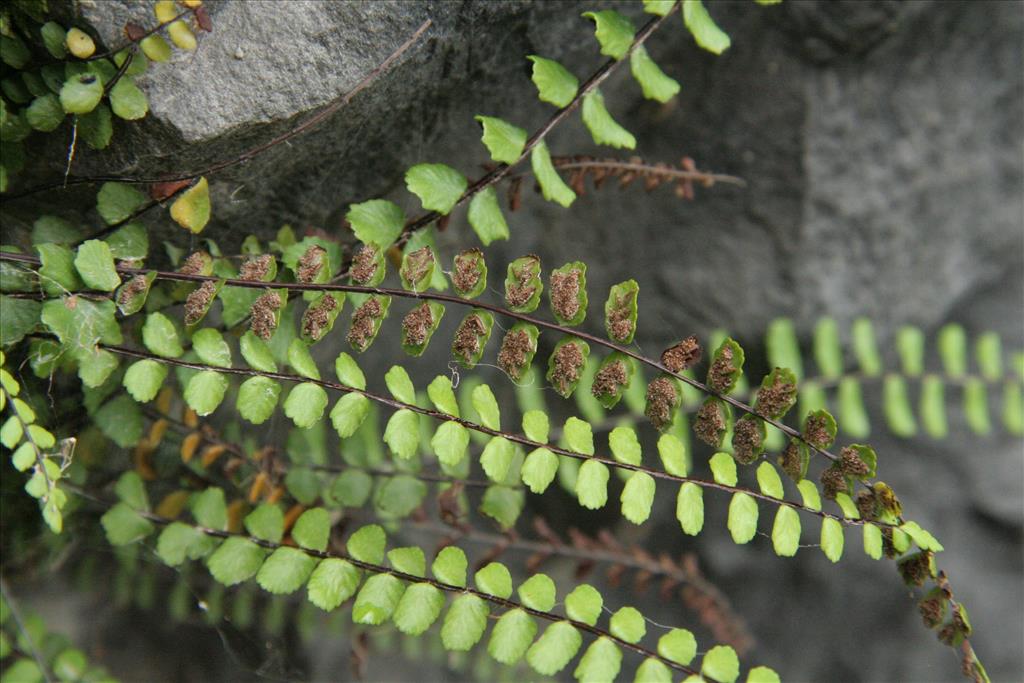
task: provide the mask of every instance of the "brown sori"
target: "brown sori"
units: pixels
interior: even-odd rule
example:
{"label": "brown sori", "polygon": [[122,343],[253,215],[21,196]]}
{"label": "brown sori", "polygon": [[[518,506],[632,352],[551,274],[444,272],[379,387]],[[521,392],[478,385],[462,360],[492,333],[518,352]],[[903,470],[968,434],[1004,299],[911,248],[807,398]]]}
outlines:
{"label": "brown sori", "polygon": [[318,301],[310,305],[303,317],[303,333],[317,341],[323,334],[330,320],[330,315],[337,307],[337,302],[335,298],[329,294],[324,296]]}
{"label": "brown sori", "polygon": [[620,360],[616,360],[607,364],[596,373],[592,387],[592,394],[597,398],[615,396],[627,383],[629,378],[625,362]]}
{"label": "brown sori", "polygon": [[672,372],[679,373],[691,367],[700,361],[702,351],[696,336],[690,336],[662,352],[661,361],[662,365]]}
{"label": "brown sori", "polygon": [[322,269],[326,258],[326,252],[322,247],[315,245],[311,245],[299,260],[297,265],[296,274],[297,280],[302,283],[311,283],[315,280]]}
{"label": "brown sori", "polygon": [[374,322],[380,316],[382,309],[376,298],[368,298],[354,313],[351,327],[347,336],[349,343],[360,349],[365,348],[374,331]]}
{"label": "brown sori", "polygon": [[807,419],[803,434],[806,441],[811,445],[818,448],[825,448],[832,442],[832,437],[827,428],[827,418],[823,415],[814,414]]}
{"label": "brown sori", "polygon": [[529,301],[536,291],[536,286],[529,284],[533,276],[531,266],[533,262],[529,261],[514,269],[513,274],[516,280],[514,284],[507,286],[507,299],[509,304],[514,307],[522,307]]}
{"label": "brown sori", "polygon": [[216,285],[214,281],[206,280],[200,286],[188,295],[184,306],[185,312],[185,323],[189,325],[193,324],[199,321],[204,315],[216,294]]}
{"label": "brown sori", "polygon": [[704,402],[696,413],[693,428],[696,435],[705,443],[715,448],[719,447],[726,429],[726,420],[725,409],[718,400],[710,400]]}
{"label": "brown sori", "polygon": [[190,275],[196,275],[201,274],[206,262],[208,255],[204,252],[198,251],[189,255],[178,270],[179,273]]}
{"label": "brown sori", "polygon": [[426,341],[434,321],[432,312],[428,302],[424,302],[411,310],[404,318],[402,323],[403,335],[403,343],[409,346],[422,346]]}
{"label": "brown sori", "polygon": [[821,475],[822,492],[825,498],[835,500],[837,494],[841,492],[847,492],[847,483],[844,475],[841,469],[835,465],[833,465],[823,471]]}
{"label": "brown sori", "polygon": [[659,430],[663,430],[671,423],[673,411],[678,403],[679,399],[677,388],[674,382],[666,377],[659,377],[650,382],[647,388],[645,414],[651,422],[653,426]]}
{"label": "brown sori", "polygon": [[572,385],[579,380],[585,361],[582,351],[577,343],[565,343],[554,352],[553,359],[553,368],[551,380],[562,394],[565,394]]}
{"label": "brown sori", "polygon": [[379,266],[376,260],[378,252],[376,248],[370,245],[364,245],[355,253],[350,271],[351,279],[358,284],[365,284],[371,281],[374,277]]}
{"label": "brown sori", "polygon": [[455,287],[461,292],[470,292],[477,286],[481,273],[477,265],[477,259],[470,255],[460,255],[455,261],[455,267],[452,275]]}
{"label": "brown sori", "polygon": [[239,275],[240,279],[248,281],[262,281],[270,270],[270,266],[274,258],[271,254],[263,254],[257,256],[251,257],[242,264]]}
{"label": "brown sori", "polygon": [[845,475],[856,477],[863,477],[869,473],[869,467],[861,458],[857,450],[850,447],[846,447],[841,450],[840,455],[839,466]]}
{"label": "brown sori", "polygon": [[533,350],[533,342],[527,330],[510,330],[505,336],[498,357],[498,366],[512,377],[520,377],[528,356]]}
{"label": "brown sori", "polygon": [[118,303],[122,306],[126,306],[130,304],[134,297],[146,290],[147,286],[147,281],[145,275],[136,275],[128,281],[118,294]]}
{"label": "brown sori", "polygon": [[717,352],[708,374],[708,382],[712,389],[718,392],[725,392],[729,387],[731,383],[733,375],[737,369],[733,363],[734,353],[731,346],[727,345],[722,347],[720,352]]}
{"label": "brown sori", "polygon": [[617,341],[627,340],[633,331],[632,309],[630,305],[630,296],[626,294],[617,295],[608,318],[608,326],[612,337]]}
{"label": "brown sori", "polygon": [[276,312],[284,305],[278,292],[271,291],[263,294],[253,304],[250,311],[251,319],[250,328],[253,333],[265,340],[269,340],[276,329],[277,325]]}
{"label": "brown sori", "polygon": [[486,332],[486,328],[480,316],[474,314],[465,318],[456,331],[452,351],[469,365],[480,351],[480,336]]}
{"label": "brown sori", "polygon": [[803,470],[803,466],[802,459],[798,445],[791,441],[787,445],[779,457],[779,465],[788,476],[795,481],[801,481]]}
{"label": "brown sori", "polygon": [[734,456],[737,461],[743,464],[750,464],[756,460],[760,451],[763,442],[760,426],[754,419],[741,419],[736,422],[732,441]]}
{"label": "brown sori", "polygon": [[551,273],[551,296],[552,306],[556,314],[563,320],[571,320],[578,315],[580,307],[579,295],[580,291],[580,271],[575,268],[563,273],[555,272]]}
{"label": "brown sori", "polygon": [[782,415],[792,404],[796,396],[797,388],[795,384],[785,381],[781,375],[777,373],[774,378],[774,382],[768,387],[763,386],[758,389],[756,397],[756,409],[759,414],[770,417]]}

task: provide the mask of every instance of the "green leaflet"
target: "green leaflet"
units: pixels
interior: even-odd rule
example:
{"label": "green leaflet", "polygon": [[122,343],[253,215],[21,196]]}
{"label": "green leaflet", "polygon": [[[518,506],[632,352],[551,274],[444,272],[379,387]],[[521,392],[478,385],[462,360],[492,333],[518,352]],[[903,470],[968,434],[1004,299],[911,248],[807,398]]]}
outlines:
{"label": "green leaflet", "polygon": [[601,47],[601,54],[620,60],[626,56],[633,41],[635,28],[630,20],[621,14],[613,10],[605,10],[596,12],[585,12],[581,15],[595,21],[595,34]]}
{"label": "green leaflet", "polygon": [[658,654],[666,658],[683,665],[688,665],[696,654],[697,646],[695,638],[691,632],[685,629],[674,628],[660,637],[657,646]]}
{"label": "green leaflet", "polygon": [[362,507],[371,494],[373,485],[373,478],[365,472],[360,470],[349,468],[340,474],[334,482],[331,489],[331,497],[343,507]]}
{"label": "green leaflet", "polygon": [[415,388],[406,370],[402,367],[398,365],[394,365],[387,372],[384,377],[386,385],[389,391],[396,400],[413,406],[416,402]]}
{"label": "green leaflet", "polygon": [[609,469],[604,463],[594,460],[587,460],[580,468],[576,480],[575,491],[580,505],[589,509],[598,509],[604,506],[607,501],[607,485],[610,474]]}
{"label": "green leaflet", "polygon": [[659,660],[653,657],[647,657],[637,669],[633,683],[671,683],[672,679],[671,669]]}
{"label": "green leaflet", "polygon": [[123,77],[114,85],[109,94],[110,107],[113,113],[120,118],[127,120],[137,120],[143,118],[149,110],[148,100],[142,90],[128,77]]}
{"label": "green leaflet", "polygon": [[409,460],[417,454],[419,446],[419,431],[418,414],[405,408],[394,413],[389,420],[383,436],[384,441],[395,456],[403,460]]}
{"label": "green leaflet", "polygon": [[910,403],[907,383],[901,375],[889,374],[884,378],[883,391],[883,406],[887,422],[891,431],[897,436],[906,437],[913,436],[917,430],[917,426]]}
{"label": "green leaflet", "polygon": [[315,558],[298,549],[289,547],[278,547],[262,564],[256,576],[257,583],[265,590],[274,594],[289,594],[301,588],[309,578],[317,562]]}
{"label": "green leaflet", "polygon": [[637,525],[641,524],[649,518],[654,499],[656,486],[653,477],[643,472],[634,472],[627,481],[623,489],[621,496],[622,513],[625,518]]}
{"label": "green leaflet", "polygon": [[581,683],[601,683],[614,681],[621,667],[622,653],[618,646],[606,637],[601,636],[589,646],[580,660],[574,672],[575,678]]}
{"label": "green leaflet", "polygon": [[629,643],[638,643],[646,633],[646,623],[642,614],[635,608],[628,606],[619,609],[610,617],[610,632],[615,636]]}
{"label": "green leaflet", "polygon": [[703,495],[701,487],[691,482],[687,482],[681,485],[677,497],[676,516],[684,533],[691,535],[698,535],[704,526],[704,514]]}
{"label": "green leaflet", "polygon": [[563,438],[565,441],[567,449],[579,453],[592,456],[594,452],[593,435],[591,425],[588,423],[575,417],[571,417],[566,420],[563,429]]}
{"label": "green leaflet", "polygon": [[65,82],[59,94],[61,104],[65,112],[73,114],[86,114],[92,111],[99,103],[104,93],[103,84],[95,74],[85,73],[70,78]]}
{"label": "green leaflet", "polygon": [[924,376],[921,387],[920,406],[919,408],[923,427],[927,434],[933,438],[938,439],[944,438],[948,433],[943,380],[935,375],[929,374]]}
{"label": "green leaflet", "polygon": [[802,359],[794,325],[791,319],[785,318],[776,318],[769,323],[766,334],[766,349],[769,365],[774,368],[788,368],[797,379],[804,377]]}
{"label": "green leaflet", "polygon": [[296,521],[291,532],[293,540],[301,547],[308,549],[322,552],[326,550],[330,528],[330,521],[328,512],[322,508],[312,508],[304,512]]}
{"label": "green leaflet", "polygon": [[796,484],[801,494],[804,506],[816,511],[821,511],[821,502],[820,495],[816,486],[813,482],[807,479],[804,479]]}
{"label": "green leaflet", "polygon": [[494,161],[506,164],[513,164],[522,156],[527,138],[527,131],[498,118],[479,115],[474,118],[483,125],[483,133],[482,140]]}
{"label": "green leaflet", "polygon": [[485,247],[495,241],[509,239],[510,234],[508,225],[499,205],[497,194],[493,187],[488,187],[476,194],[470,202],[467,217],[474,231]]}
{"label": "green leaflet", "polygon": [[147,201],[145,196],[132,185],[115,182],[105,182],[101,187],[97,196],[97,211],[108,225],[119,223],[127,219]]}
{"label": "green leaflet", "polygon": [[321,561],[312,574],[307,585],[307,592],[309,601],[321,609],[328,612],[332,611],[354,594],[361,580],[360,571],[347,561],[336,558],[328,558]]}
{"label": "green leaflet", "polygon": [[531,168],[545,199],[559,204],[564,208],[568,208],[575,200],[576,194],[562,179],[557,172],[552,162],[546,143],[542,140],[534,146],[531,152]]}
{"label": "green leaflet", "polygon": [[37,272],[44,290],[47,294],[54,295],[75,291],[82,288],[83,284],[74,265],[74,256],[72,251],[66,246],[59,244],[44,244],[34,245],[41,261],[41,266]]}
{"label": "green leaflet", "polygon": [[488,645],[488,653],[496,660],[507,665],[514,664],[524,655],[532,642],[537,630],[537,625],[533,618],[521,609],[511,609],[502,615],[494,627]]}
{"label": "green leaflet", "polygon": [[200,361],[206,364],[224,368],[231,367],[231,357],[230,348],[219,331],[212,328],[204,328],[192,334],[192,346]]}
{"label": "green leaflet", "polygon": [[595,143],[616,148],[634,149],[636,145],[636,139],[632,134],[615,121],[605,106],[604,99],[599,89],[595,88],[586,94],[583,99],[582,116],[584,122],[590,132]]}
{"label": "green leaflet", "polygon": [[352,618],[354,623],[361,624],[379,625],[391,618],[405,589],[403,582],[394,576],[387,574],[376,574],[367,579],[358,593],[352,608]]}
{"label": "green leaflet", "polygon": [[[765,666],[758,666],[749,670],[745,683],[782,683],[779,675],[773,670]],[[767,4],[772,0],[761,0],[761,4]]]}
{"label": "green leaflet", "polygon": [[959,324],[951,323],[942,327],[938,333],[937,344],[939,353],[947,376],[954,378],[961,378],[967,373],[967,339],[965,329]]}
{"label": "green leaflet", "polygon": [[584,583],[576,586],[565,599],[565,606],[566,612],[570,619],[592,626],[596,624],[603,606],[603,599],[600,593],[591,585]]}
{"label": "green leaflet", "polygon": [[665,103],[677,94],[680,89],[679,83],[664,73],[652,59],[643,45],[640,45],[632,52],[630,65],[632,75],[641,86],[644,97]]}
{"label": "green leaflet", "polygon": [[365,391],[366,385],[365,377],[355,360],[347,353],[341,352],[335,362],[335,372],[340,383],[353,388]]}
{"label": "green leaflet", "polygon": [[354,559],[371,564],[381,564],[384,558],[384,551],[386,539],[383,528],[375,524],[371,524],[362,527],[350,536],[346,545],[347,552]]}
{"label": "green leaflet", "polygon": [[683,16],[685,24],[700,47],[716,54],[720,54],[730,47],[731,42],[729,36],[720,29],[715,23],[700,0],[683,0]]}
{"label": "green leaflet", "polygon": [[486,445],[481,455],[481,466],[490,480],[498,483],[503,482],[508,474],[510,466],[515,455],[515,445],[505,437],[495,436]]}
{"label": "green leaflet", "polygon": [[381,247],[387,247],[396,241],[401,233],[406,220],[405,215],[401,208],[392,202],[379,199],[375,199],[349,206],[346,216],[357,238],[365,244],[371,244]]}
{"label": "green leaflet", "polygon": [[489,611],[487,603],[476,595],[468,594],[463,594],[454,599],[446,614],[441,631],[441,639],[446,650],[453,651],[468,651],[480,640],[486,628]]}
{"label": "green leaflet", "polygon": [[109,542],[114,546],[127,545],[142,539],[151,534],[154,530],[152,523],[142,517],[125,502],[120,502],[108,510],[101,518],[101,522]]}
{"label": "green leaflet", "polygon": [[756,500],[749,495],[738,491],[733,496],[730,503],[728,515],[728,527],[735,543],[740,544],[745,544],[753,538],[757,531],[758,509]]}
{"label": "green leaflet", "polygon": [[870,524],[863,525],[863,545],[866,554],[876,560],[882,559],[883,546],[881,530],[877,526]]}
{"label": "green leaflet", "polygon": [[925,338],[923,331],[918,328],[910,326],[903,326],[897,331],[896,340],[896,346],[900,358],[902,372],[906,375],[913,377],[918,377],[924,372]]}
{"label": "green leaflet", "polygon": [[842,524],[835,519],[831,518],[824,518],[822,524],[820,542],[822,551],[830,561],[834,563],[838,562],[842,555],[844,544],[844,537]]}
{"label": "green leaflet", "polygon": [[444,164],[419,164],[409,168],[405,175],[406,187],[420,199],[424,209],[446,214],[452,210],[468,186],[468,181],[460,172]]}
{"label": "green leaflet", "polygon": [[977,434],[989,434],[992,428],[988,409],[987,388],[983,380],[973,376],[965,382],[963,389],[963,405],[965,418],[972,431]]}
{"label": "green leaflet", "polygon": [[417,247],[410,245],[404,250],[399,273],[403,288],[418,292],[428,289],[434,275],[437,260],[433,250],[429,245]]}
{"label": "green leaflet", "polygon": [[865,317],[860,317],[853,321],[851,331],[852,338],[851,343],[862,372],[869,377],[881,375],[882,369],[882,361],[878,350],[871,320]]}
{"label": "green leaflet", "polygon": [[538,90],[539,99],[561,108],[569,105],[577,94],[579,83],[578,79],[556,61],[530,54],[528,58],[533,64],[531,77]]}
{"label": "green leaflet", "polygon": [[156,355],[168,358],[176,358],[182,355],[184,351],[179,340],[177,331],[172,322],[163,314],[156,312],[148,315],[142,329],[142,337],[144,346],[150,351]]}
{"label": "green leaflet", "polygon": [[310,428],[321,419],[329,400],[326,391],[317,384],[310,382],[304,382],[292,388],[285,400],[283,407],[285,415],[292,419],[296,426],[302,428]]}
{"label": "green leaflet", "polygon": [[999,335],[994,332],[987,332],[980,335],[975,342],[975,354],[977,363],[981,376],[986,380],[990,382],[998,381],[1002,376],[1003,372],[1002,361],[1002,347]]}
{"label": "green leaflet", "polygon": [[634,429],[628,426],[619,426],[612,430],[609,436],[609,446],[616,461],[628,464],[639,465],[642,459],[641,447]]}
{"label": "green leaflet", "polygon": [[252,541],[238,536],[228,538],[210,557],[207,562],[211,575],[220,583],[230,586],[247,580],[256,574],[263,562],[266,551]]}
{"label": "green leaflet", "polygon": [[713,477],[717,483],[729,486],[735,486],[738,480],[738,476],[736,462],[728,453],[718,452],[713,455],[709,462]]}
{"label": "green leaflet", "polygon": [[440,462],[446,465],[453,466],[459,463],[465,456],[469,443],[469,434],[467,429],[459,423],[451,421],[446,421],[439,426],[431,439],[431,447]]}
{"label": "green leaflet", "polygon": [[117,259],[143,259],[147,256],[149,247],[148,236],[144,225],[136,222],[132,222],[115,231],[105,240],[109,247],[113,257]]}
{"label": "green leaflet", "polygon": [[189,380],[184,392],[185,402],[200,416],[209,415],[219,406],[223,399],[229,385],[229,381],[224,375],[212,370],[206,370],[195,373]]}
{"label": "green leaflet", "polygon": [[115,269],[112,255],[109,246],[104,242],[97,240],[88,240],[78,248],[74,263],[75,267],[85,284],[90,288],[105,291],[114,291],[122,282]]}
{"label": "green leaflet", "polygon": [[541,636],[530,647],[526,654],[527,663],[540,675],[550,676],[559,672],[569,663],[576,654],[582,644],[582,636],[576,628],[568,622],[564,621],[550,624]]}
{"label": "green leaflet", "polygon": [[689,471],[689,456],[684,442],[674,435],[666,433],[661,435],[657,445],[661,461],[667,473],[683,477],[687,476]]}
{"label": "green leaflet", "polygon": [[731,647],[723,645],[716,645],[705,653],[701,665],[701,673],[721,683],[732,683],[739,677],[739,661],[735,652]]}
{"label": "green leaflet", "polygon": [[387,557],[389,562],[395,570],[407,574],[419,577],[425,577],[425,556],[422,550],[416,546],[408,546],[410,547],[396,548],[387,552]]}
{"label": "green leaflet", "polygon": [[478,589],[482,592],[503,599],[508,599],[512,593],[512,578],[506,566],[498,562],[491,562],[476,572],[474,576],[474,581]]}
{"label": "green leaflet", "polygon": [[158,539],[157,546],[157,554],[165,564],[173,567],[184,563],[186,559],[197,559],[210,549],[210,539],[200,530],[190,525],[180,522],[173,522],[163,529]]}
{"label": "green leaflet", "polygon": [[480,424],[490,429],[498,431],[501,431],[499,406],[495,397],[489,386],[485,384],[481,384],[473,389],[472,394],[472,404],[480,419]]}
{"label": "green leaflet", "polygon": [[786,506],[779,506],[773,525],[772,538],[774,549],[779,556],[788,557],[795,555],[799,547],[801,527],[798,513],[793,508]]}
{"label": "green leaflet", "polygon": [[35,99],[24,112],[26,120],[33,129],[45,132],[52,132],[64,121],[65,113],[57,96],[52,94],[46,94]]}
{"label": "green leaflet", "polygon": [[438,589],[428,583],[420,583],[409,586],[404,592],[394,612],[393,620],[399,631],[408,635],[419,635],[426,631],[438,618],[445,603],[444,594]]}
{"label": "green leaflet", "polygon": [[870,424],[866,409],[864,405],[861,390],[861,384],[855,376],[844,376],[840,381],[838,389],[838,403],[839,423],[846,434],[853,438],[866,438],[870,433]]}
{"label": "green leaflet", "polygon": [[168,371],[166,366],[154,360],[145,359],[133,363],[127,370],[123,379],[123,384],[130,395],[138,402],[144,403],[154,399],[166,379]]}
{"label": "green leaflet", "polygon": [[[115,486],[115,492],[118,499],[126,503],[133,509],[139,511],[150,511],[150,505],[144,484],[139,474],[133,471],[126,471],[119,479]],[[19,413],[24,414],[20,408]],[[24,418],[27,422],[29,418]]]}
{"label": "green leaflet", "polygon": [[447,546],[440,551],[432,564],[431,570],[436,580],[451,585],[465,588],[468,562],[464,551],[455,546]]}
{"label": "green leaflet", "polygon": [[760,464],[757,470],[757,480],[761,492],[766,495],[781,500],[785,497],[782,482],[777,470],[771,463],[765,461]]}
{"label": "green leaflet", "polygon": [[347,438],[353,435],[362,424],[370,410],[370,400],[361,394],[353,393],[347,393],[340,398],[330,413],[331,422],[341,438]]}
{"label": "green leaflet", "polygon": [[281,387],[279,383],[266,377],[252,377],[240,384],[236,406],[241,417],[254,424],[262,424],[273,415],[281,392]]}
{"label": "green leaflet", "polygon": [[527,456],[521,469],[521,476],[523,483],[527,485],[533,493],[540,494],[544,492],[553,480],[558,470],[558,458],[546,448],[537,448]]}
{"label": "green leaflet", "polygon": [[249,534],[257,538],[275,543],[280,543],[284,533],[284,516],[279,505],[265,503],[258,506],[244,518],[245,527]]}

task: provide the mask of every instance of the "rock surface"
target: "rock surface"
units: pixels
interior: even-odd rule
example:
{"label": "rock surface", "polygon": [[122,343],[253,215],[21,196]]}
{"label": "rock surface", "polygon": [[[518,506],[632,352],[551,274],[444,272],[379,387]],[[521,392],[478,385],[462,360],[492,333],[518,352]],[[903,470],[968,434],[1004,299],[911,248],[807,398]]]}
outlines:
{"label": "rock surface", "polygon": [[[592,309],[587,329],[600,330],[599,302],[610,284],[632,277],[641,282],[641,347],[650,355],[685,335],[726,327],[753,350],[769,319],[791,315],[805,341],[818,317],[831,314],[845,330],[855,316],[868,315],[886,349],[900,323],[920,324],[930,336],[949,319],[964,322],[971,332],[996,329],[1010,349],[1024,346],[1024,207],[1022,201],[1022,5],[996,2],[820,2],[761,7],[752,3],[712,4],[712,11],[734,43],[720,59],[696,49],[676,19],[650,41],[651,54],[684,87],[677,101],[660,107],[643,100],[627,73],[616,74],[604,88],[611,112],[639,138],[638,155],[659,162],[691,155],[701,167],[746,178],[748,186],[700,189],[694,202],[679,201],[665,188],[644,196],[639,188],[590,192],[566,212],[527,192],[522,211],[508,216],[514,239],[487,250],[492,265],[533,251],[552,267],[577,258],[587,263]],[[274,137],[352,88],[428,17],[434,22],[426,39],[399,64],[316,130],[211,178],[216,214],[209,231],[225,244],[251,233],[269,236],[283,223],[339,231],[347,204],[383,194],[416,215],[419,203],[404,190],[401,171],[416,162],[445,161],[474,178],[487,160],[473,114],[500,115],[532,131],[552,110],[535,99],[524,54],[556,57],[582,77],[601,63],[581,12],[593,3],[407,2],[400,4],[223,0],[210,6],[215,32],[201,37],[199,50],[153,67],[143,83],[151,101],[151,118],[125,134],[112,154],[83,159],[79,174],[102,169],[145,175],[200,168]],[[704,561],[763,640],[751,661],[763,660],[793,680],[953,680],[957,664],[924,629],[892,571],[859,555],[860,535],[847,535],[848,557],[835,569],[811,549],[802,562],[779,561],[761,539],[746,548],[710,532],[699,541]],[[1024,670],[1021,571],[1024,469],[1020,439],[962,437],[945,442],[878,440],[885,474],[923,525],[936,531],[949,550],[943,558],[972,614],[978,650],[994,680],[1017,679]],[[107,43],[119,42],[120,27],[140,9],[126,0],[80,5]],[[594,145],[575,116],[548,139],[554,154],[617,155]],[[445,257],[471,237],[461,209],[440,241]],[[678,612],[665,608],[651,618],[672,624]],[[444,362],[439,354],[424,371],[434,375]],[[679,538],[673,520],[660,538]],[[723,527],[721,509],[708,516]]]}

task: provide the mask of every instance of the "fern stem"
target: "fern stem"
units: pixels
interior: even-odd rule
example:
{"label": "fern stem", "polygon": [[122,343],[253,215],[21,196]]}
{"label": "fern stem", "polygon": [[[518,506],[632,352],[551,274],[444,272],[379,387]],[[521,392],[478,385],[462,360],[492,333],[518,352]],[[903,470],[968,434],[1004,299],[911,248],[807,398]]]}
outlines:
{"label": "fern stem", "polygon": [[241,376],[260,376],[293,383],[311,383],[339,392],[360,394],[371,400],[398,410],[404,409],[442,421],[453,421],[469,429],[491,436],[499,436],[531,449],[544,448],[553,453],[582,461],[595,460],[613,468],[646,473],[650,476],[680,484],[689,482],[704,488],[720,490],[731,494],[742,493],[777,506],[785,506],[823,518],[832,518],[844,525],[853,526],[873,525],[883,528],[892,528],[896,525],[873,520],[853,519],[820,510],[815,510],[794,501],[775,498],[752,489],[724,484],[715,481],[680,476],[645,466],[619,462],[604,456],[590,456],[563,448],[553,444],[536,442],[521,435],[489,428],[462,418],[457,418],[442,412],[406,403],[368,391],[333,382],[277,372],[267,372],[243,368],[228,368],[181,360],[161,357],[154,354],[120,346],[98,344],[97,347],[124,356],[153,360],[157,362],[175,366]]}
{"label": "fern stem", "polygon": [[[625,55],[620,60],[609,59],[579,87],[575,96],[567,105],[557,111],[536,131],[527,140],[520,156],[513,163],[500,165],[472,183],[459,198],[455,205],[460,205],[479,192],[500,181],[510,173],[512,169],[529,156],[532,149],[538,144],[560,123],[579,106],[585,96],[594,90],[616,70],[618,66],[629,61],[628,57],[649,38],[652,33],[656,30],[677,11],[681,5],[681,0],[677,0],[665,15],[654,17],[637,32]],[[411,220],[404,226],[403,231],[396,244],[401,247],[407,242],[411,233],[426,226],[442,217],[440,213],[432,211]]]}
{"label": "fern stem", "polygon": [[[498,597],[473,588],[454,585],[431,578],[409,574],[392,568],[359,560],[344,553],[320,551],[268,541],[243,534],[228,532],[190,524],[194,528],[207,536],[224,539],[241,537],[268,550],[276,550],[283,547],[292,547],[312,557],[319,559],[335,558],[346,561],[354,566],[374,574],[387,574],[410,584],[425,583],[445,592],[459,594],[471,594],[481,599],[509,610],[519,609],[533,616],[552,622],[568,622],[577,629],[613,641],[619,646],[635,652],[646,658],[654,658],[671,668],[689,675],[698,675],[695,670],[674,661],[638,644],[631,643],[603,629],[550,612],[534,609],[514,600]],[[165,526],[177,521],[146,511],[139,510],[135,513],[156,524]]]}

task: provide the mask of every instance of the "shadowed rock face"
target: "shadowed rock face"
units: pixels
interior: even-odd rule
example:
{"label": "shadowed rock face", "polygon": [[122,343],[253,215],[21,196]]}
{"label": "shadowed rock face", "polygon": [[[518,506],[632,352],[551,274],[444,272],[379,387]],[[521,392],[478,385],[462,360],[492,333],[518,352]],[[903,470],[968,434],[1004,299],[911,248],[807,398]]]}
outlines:
{"label": "shadowed rock face", "polygon": [[[791,315],[805,339],[819,315],[835,316],[843,329],[858,314],[871,317],[885,349],[899,324],[914,323],[932,332],[949,319],[1000,332],[1009,349],[1024,344],[1022,161],[1022,8],[1012,3],[787,2],[778,7],[714,3],[711,11],[733,39],[733,47],[718,59],[697,49],[675,18],[648,43],[653,58],[683,85],[679,98],[664,107],[644,101],[625,69],[602,88],[611,112],[638,137],[638,155],[671,163],[688,154],[702,167],[744,177],[749,186],[699,189],[695,202],[678,201],[667,188],[646,195],[638,188],[587,193],[567,212],[527,192],[520,212],[508,215],[513,238],[488,249],[493,279],[507,261],[526,253],[540,253],[546,270],[576,259],[586,262],[592,309],[583,329],[602,333],[600,305],[609,286],[633,276],[641,285],[638,344],[650,355],[687,335],[725,326],[751,350],[771,317]],[[194,54],[177,52],[171,63],[153,66],[142,81],[153,112],[141,126],[120,126],[109,154],[81,154],[77,174],[111,169],[139,175],[201,168],[278,135],[352,87],[429,17],[434,23],[428,35],[401,63],[314,131],[210,178],[218,242],[238,242],[251,231],[266,238],[283,223],[338,232],[348,203],[388,195],[414,216],[420,207],[403,188],[402,170],[417,162],[446,162],[474,178],[487,158],[473,114],[498,115],[532,131],[553,111],[535,99],[525,54],[556,57],[582,78],[601,63],[589,23],[578,16],[593,3],[449,2],[360,3],[210,1],[214,27]],[[750,663],[763,660],[793,680],[929,680],[956,676],[956,664],[925,630],[893,569],[858,557],[860,536],[848,533],[843,567],[834,568],[809,549],[801,561],[778,560],[764,542],[738,549],[711,524],[699,542],[710,574],[722,583],[763,641]],[[1022,669],[1021,563],[1022,467],[1019,439],[962,437],[942,444],[875,439],[884,478],[900,492],[907,510],[948,547],[943,557],[979,634],[974,644],[994,679],[1017,677]],[[117,43],[125,20],[151,24],[147,11],[126,0],[108,0],[80,7],[108,44]],[[618,155],[595,147],[576,116],[548,138],[553,154]],[[440,241],[442,261],[449,264],[455,244],[475,243],[460,208]],[[679,538],[670,508],[664,507],[662,540]],[[426,356],[442,366],[448,350],[436,342]],[[724,527],[724,512],[711,508],[708,517]],[[638,24],[646,20],[633,5],[623,6]]]}

